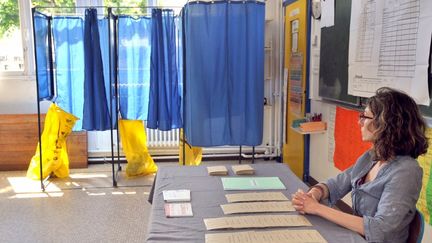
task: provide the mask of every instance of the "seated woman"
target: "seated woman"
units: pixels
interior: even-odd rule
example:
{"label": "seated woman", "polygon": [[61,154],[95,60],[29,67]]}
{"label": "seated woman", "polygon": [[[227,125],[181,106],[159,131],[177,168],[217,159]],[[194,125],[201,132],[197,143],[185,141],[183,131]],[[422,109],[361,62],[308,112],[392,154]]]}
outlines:
{"label": "seated woman", "polygon": [[[407,242],[409,226],[416,211],[416,205],[422,185],[422,170],[415,158],[427,151],[428,144],[425,134],[426,125],[414,100],[402,92],[389,88],[379,88],[375,95],[368,100],[367,106],[359,118],[359,124],[361,128],[362,140],[372,142],[374,147],[363,154],[352,167],[323,183],[319,183],[311,188],[307,193],[300,190],[294,194],[292,201],[296,210],[303,214],[314,214],[359,233],[369,242]],[[345,213],[319,203],[322,199],[328,199],[330,204],[333,205],[351,191],[352,204],[354,215]]]}

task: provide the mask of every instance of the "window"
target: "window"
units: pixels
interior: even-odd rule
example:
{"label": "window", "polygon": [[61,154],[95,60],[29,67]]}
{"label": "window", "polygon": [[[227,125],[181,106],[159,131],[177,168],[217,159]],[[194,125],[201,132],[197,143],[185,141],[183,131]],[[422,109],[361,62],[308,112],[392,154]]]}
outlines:
{"label": "window", "polygon": [[149,0],[149,2],[151,1],[154,3],[148,5],[155,6],[160,6],[169,8],[170,7],[177,7],[173,9],[175,13],[175,14],[179,14],[181,9],[188,1],[189,0]]}
{"label": "window", "polygon": [[[0,77],[14,77],[18,76],[21,78],[24,76],[30,79],[34,80],[34,62],[33,39],[31,12],[32,6],[50,6],[54,4],[60,4],[57,6],[99,6],[102,4],[106,6],[147,6],[178,7],[174,9],[176,13],[179,13],[180,9],[188,0],[65,0],[59,1],[37,0],[1,0],[0,5],[0,46],[5,48],[0,48]],[[62,11],[58,9],[56,12]]]}
{"label": "window", "polygon": [[[26,68],[31,66],[29,52],[33,50],[22,44],[26,41],[30,41],[31,39],[29,28],[30,20],[29,14],[24,9],[30,9],[30,1],[6,0],[0,2],[0,18],[1,22],[0,29],[0,46],[5,47],[0,49],[0,76],[21,76],[25,74],[29,75],[33,74]],[[29,31],[20,31],[23,29],[27,29]],[[20,14],[20,9],[24,10]]]}

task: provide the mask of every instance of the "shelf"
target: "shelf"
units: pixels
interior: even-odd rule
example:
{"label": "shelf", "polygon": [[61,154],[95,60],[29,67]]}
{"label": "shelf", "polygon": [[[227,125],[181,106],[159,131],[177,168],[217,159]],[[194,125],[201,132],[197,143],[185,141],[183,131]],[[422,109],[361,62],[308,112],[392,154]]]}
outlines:
{"label": "shelf", "polygon": [[300,128],[289,127],[293,130],[298,133],[303,135],[316,134],[321,134],[326,132],[326,130],[313,131],[309,132],[305,132],[300,130]]}

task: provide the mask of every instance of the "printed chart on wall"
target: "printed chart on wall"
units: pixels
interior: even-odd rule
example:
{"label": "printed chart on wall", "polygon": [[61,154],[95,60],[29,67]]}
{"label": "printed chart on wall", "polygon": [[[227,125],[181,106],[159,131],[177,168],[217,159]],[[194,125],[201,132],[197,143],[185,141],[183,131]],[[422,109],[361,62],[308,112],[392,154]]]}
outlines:
{"label": "printed chart on wall", "polygon": [[301,53],[296,53],[291,56],[289,72],[289,107],[292,112],[300,116],[302,112],[303,95],[302,84],[302,67],[303,59]]}
{"label": "printed chart on wall", "polygon": [[420,165],[423,169],[423,178],[422,183],[423,183],[419,198],[417,203],[417,207],[419,211],[423,214],[425,221],[432,225],[431,217],[432,207],[432,180],[431,176],[432,170],[431,172],[432,154],[432,128],[428,128],[426,131],[426,135],[428,138],[430,147],[425,155],[418,157],[418,161]]}
{"label": "printed chart on wall", "polygon": [[349,70],[348,93],[355,96],[368,97],[372,96],[377,88],[385,86],[392,87],[403,90],[415,98],[418,104],[429,105],[429,97],[428,86],[428,62],[432,29],[432,12],[428,10],[432,9],[432,0],[370,0],[368,1],[352,1],[349,47]]}
{"label": "printed chart on wall", "polygon": [[336,116],[334,137],[335,141],[334,162],[335,167],[343,171],[348,168],[355,163],[360,156],[366,151],[371,148],[371,144],[362,141],[361,136],[360,128],[358,122],[359,112],[353,110],[349,110],[341,107],[336,107]]}

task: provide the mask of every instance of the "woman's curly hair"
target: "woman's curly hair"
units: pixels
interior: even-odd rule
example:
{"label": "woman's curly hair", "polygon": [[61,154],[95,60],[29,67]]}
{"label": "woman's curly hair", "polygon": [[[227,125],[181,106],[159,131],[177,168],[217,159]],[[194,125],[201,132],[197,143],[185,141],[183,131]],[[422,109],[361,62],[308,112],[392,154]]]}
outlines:
{"label": "woman's curly hair", "polygon": [[406,94],[400,91],[388,87],[384,87],[377,90],[375,96],[369,98],[367,105],[374,116],[372,123],[376,130],[375,135],[373,153],[373,160],[387,161],[399,155],[407,155],[416,158],[420,155],[426,153],[428,146],[428,141],[425,135],[426,125],[414,100]]}

